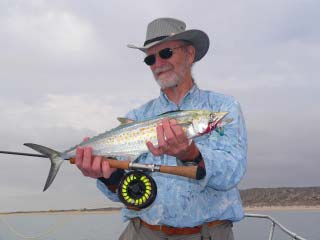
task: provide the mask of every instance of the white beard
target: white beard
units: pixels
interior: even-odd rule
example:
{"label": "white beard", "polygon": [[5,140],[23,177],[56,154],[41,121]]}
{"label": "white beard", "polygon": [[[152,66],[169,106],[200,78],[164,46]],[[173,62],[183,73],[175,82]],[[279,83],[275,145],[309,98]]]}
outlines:
{"label": "white beard", "polygon": [[[176,87],[178,85],[183,81],[183,77],[185,76],[186,72],[186,63],[184,63],[183,65],[182,63],[180,74],[179,74],[176,72],[171,72],[169,78],[163,79],[161,79],[161,75],[159,78],[156,78],[155,73],[154,76],[156,81],[162,90],[168,88]],[[170,66],[167,66],[160,69],[156,69],[155,72],[156,74],[160,72],[172,69]],[[168,73],[163,73],[166,74]]]}
{"label": "white beard", "polygon": [[162,90],[167,88],[176,87],[180,82],[181,84],[182,79],[178,74],[174,73],[172,73],[173,75],[168,81],[168,79],[164,81],[165,80],[160,79],[156,79],[156,81]]}

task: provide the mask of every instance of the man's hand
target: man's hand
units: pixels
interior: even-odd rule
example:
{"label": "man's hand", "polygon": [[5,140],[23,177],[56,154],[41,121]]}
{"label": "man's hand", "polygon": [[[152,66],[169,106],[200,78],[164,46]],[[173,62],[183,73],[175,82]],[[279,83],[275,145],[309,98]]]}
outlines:
{"label": "man's hand", "polygon": [[163,154],[174,156],[179,159],[183,161],[189,161],[195,159],[199,155],[199,151],[193,141],[189,145],[189,140],[184,132],[182,128],[175,119],[164,119],[157,127],[157,131],[158,147],[155,147],[151,142],[147,142],[147,146],[150,152],[155,156],[159,156]]}
{"label": "man's hand", "polygon": [[[76,150],[76,164],[83,174],[85,176],[93,178],[98,178],[102,177],[108,179],[111,175],[111,174],[117,170],[116,168],[111,168],[108,161],[104,161],[101,156],[93,156],[92,153],[92,148],[90,147],[78,147]],[[89,139],[90,138],[85,138],[84,141]]]}

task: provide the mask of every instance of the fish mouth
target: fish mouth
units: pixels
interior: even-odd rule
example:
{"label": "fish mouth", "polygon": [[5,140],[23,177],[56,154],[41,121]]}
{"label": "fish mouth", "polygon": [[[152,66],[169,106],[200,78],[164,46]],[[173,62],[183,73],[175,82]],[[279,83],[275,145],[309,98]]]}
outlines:
{"label": "fish mouth", "polygon": [[221,112],[217,113],[214,113],[210,114],[209,118],[207,131],[209,132],[210,131],[214,130],[217,126],[220,121],[229,113],[227,112]]}

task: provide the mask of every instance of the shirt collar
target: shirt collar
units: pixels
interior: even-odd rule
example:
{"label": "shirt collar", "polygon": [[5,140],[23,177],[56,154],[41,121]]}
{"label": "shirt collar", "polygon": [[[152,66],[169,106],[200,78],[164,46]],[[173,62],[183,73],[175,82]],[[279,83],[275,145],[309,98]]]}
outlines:
{"label": "shirt collar", "polygon": [[[194,83],[192,87],[185,95],[182,99],[181,104],[187,99],[194,96],[199,89],[196,83]],[[172,102],[162,90],[160,90],[160,99],[161,103],[166,104],[172,103]]]}

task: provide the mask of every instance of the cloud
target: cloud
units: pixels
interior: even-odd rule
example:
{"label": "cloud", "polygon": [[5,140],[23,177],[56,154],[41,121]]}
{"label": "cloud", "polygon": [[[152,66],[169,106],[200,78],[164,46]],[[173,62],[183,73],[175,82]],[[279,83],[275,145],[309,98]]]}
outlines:
{"label": "cloud", "polygon": [[[120,107],[116,104],[116,100],[111,96],[96,98],[89,95],[56,95],[50,94],[41,101],[34,103],[26,103],[22,101],[15,101],[7,100],[2,98],[0,102],[0,107],[2,111],[2,122],[7,123],[0,126],[1,132],[5,132],[9,136],[24,136],[33,139],[41,140],[47,142],[54,136],[51,135],[55,132],[54,137],[58,141],[57,133],[61,133],[61,141],[65,138],[70,140],[70,132],[79,133],[86,132],[90,134],[104,131],[118,125],[116,117],[124,115],[126,108]],[[44,139],[46,135],[49,139]],[[15,142],[19,141],[16,138]]]}

